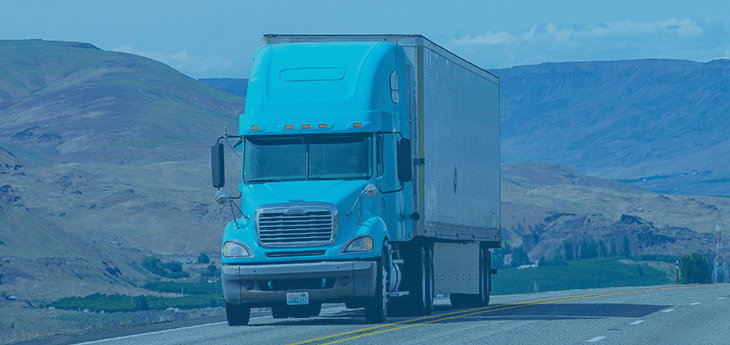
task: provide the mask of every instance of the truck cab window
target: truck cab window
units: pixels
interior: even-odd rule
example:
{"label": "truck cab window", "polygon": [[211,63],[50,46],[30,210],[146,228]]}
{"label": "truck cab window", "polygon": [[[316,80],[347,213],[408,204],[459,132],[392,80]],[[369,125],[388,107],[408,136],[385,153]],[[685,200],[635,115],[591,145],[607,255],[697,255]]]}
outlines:
{"label": "truck cab window", "polygon": [[310,136],[292,137],[250,137],[245,140],[244,183],[258,183],[280,181],[311,180],[340,180],[369,179],[372,175],[372,135],[356,134],[350,135]]}

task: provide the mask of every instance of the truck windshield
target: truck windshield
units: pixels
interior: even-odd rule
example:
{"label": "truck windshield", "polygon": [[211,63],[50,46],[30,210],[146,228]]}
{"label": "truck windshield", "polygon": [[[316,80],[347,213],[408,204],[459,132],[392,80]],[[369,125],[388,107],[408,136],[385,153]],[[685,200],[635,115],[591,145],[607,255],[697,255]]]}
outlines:
{"label": "truck windshield", "polygon": [[245,183],[256,183],[280,181],[311,180],[340,180],[369,179],[372,174],[372,139],[368,134],[349,135],[310,136],[290,137],[249,137],[245,139],[243,176]]}

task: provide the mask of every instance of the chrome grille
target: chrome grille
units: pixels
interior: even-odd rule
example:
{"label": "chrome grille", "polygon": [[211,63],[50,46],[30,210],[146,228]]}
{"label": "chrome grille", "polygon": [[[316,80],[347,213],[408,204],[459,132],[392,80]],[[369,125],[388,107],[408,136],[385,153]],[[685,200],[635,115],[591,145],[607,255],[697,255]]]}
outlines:
{"label": "chrome grille", "polygon": [[334,204],[322,203],[290,203],[260,206],[256,212],[256,222],[259,242],[264,247],[307,247],[327,244],[333,242],[337,218],[337,212]]}

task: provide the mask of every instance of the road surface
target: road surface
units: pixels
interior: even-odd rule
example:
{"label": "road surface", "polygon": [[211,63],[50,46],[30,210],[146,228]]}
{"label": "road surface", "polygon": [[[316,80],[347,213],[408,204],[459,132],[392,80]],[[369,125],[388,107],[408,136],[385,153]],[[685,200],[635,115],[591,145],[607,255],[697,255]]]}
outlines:
{"label": "road surface", "polygon": [[95,340],[80,338],[69,338],[62,342],[111,345],[144,344],[359,344],[629,344],[730,344],[730,285],[663,286],[643,288],[616,288],[537,293],[523,295],[493,296],[489,307],[465,309],[452,309],[447,299],[437,299],[434,315],[426,317],[406,317],[388,318],[389,323],[378,325],[365,323],[362,310],[350,310],[337,306],[324,309],[320,317],[307,319],[292,319],[274,320],[268,315],[253,316],[249,326],[230,327],[222,320],[205,324],[184,325],[180,328],[152,331],[138,330],[138,334],[108,334],[112,338],[100,339],[104,334],[97,334]]}

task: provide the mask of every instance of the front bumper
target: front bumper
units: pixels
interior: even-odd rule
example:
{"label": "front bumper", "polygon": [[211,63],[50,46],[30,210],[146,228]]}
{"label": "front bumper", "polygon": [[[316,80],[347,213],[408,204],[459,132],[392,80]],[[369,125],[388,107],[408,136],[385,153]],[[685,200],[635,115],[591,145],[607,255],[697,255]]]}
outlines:
{"label": "front bumper", "polygon": [[[269,306],[281,304],[286,304],[286,293],[296,291],[308,291],[310,302],[342,302],[352,300],[367,300],[375,295],[377,275],[377,263],[373,261],[348,261],[341,262],[292,263],[261,265],[230,265],[222,266],[221,277],[225,301],[230,304],[237,305],[244,304],[254,306]],[[312,286],[312,282],[322,281],[321,286]]]}

